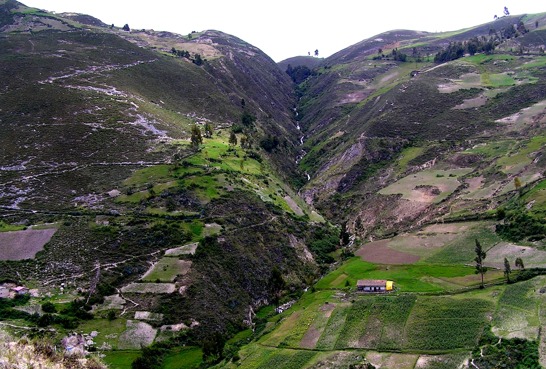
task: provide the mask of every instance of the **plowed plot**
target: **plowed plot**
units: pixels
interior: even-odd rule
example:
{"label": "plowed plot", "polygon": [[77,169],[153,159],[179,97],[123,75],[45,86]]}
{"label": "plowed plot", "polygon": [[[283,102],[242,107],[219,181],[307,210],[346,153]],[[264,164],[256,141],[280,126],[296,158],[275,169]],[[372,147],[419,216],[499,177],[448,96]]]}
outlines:
{"label": "plowed plot", "polygon": [[356,253],[356,255],[361,257],[363,260],[379,264],[412,264],[417,262],[420,258],[419,256],[397,251],[388,247],[389,240],[381,240],[366,244],[359,249]]}
{"label": "plowed plot", "polygon": [[0,260],[21,260],[34,258],[36,254],[44,248],[45,244],[49,242],[56,231],[56,229],[52,229],[36,230],[29,230],[9,232],[0,232]]}

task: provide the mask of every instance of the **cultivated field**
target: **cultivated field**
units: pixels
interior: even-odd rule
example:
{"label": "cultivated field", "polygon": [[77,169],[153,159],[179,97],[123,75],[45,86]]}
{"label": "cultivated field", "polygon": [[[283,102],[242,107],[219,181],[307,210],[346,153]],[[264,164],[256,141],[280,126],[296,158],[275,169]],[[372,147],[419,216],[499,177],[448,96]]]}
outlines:
{"label": "cultivated field", "polygon": [[461,183],[457,177],[470,173],[473,169],[469,168],[459,168],[461,169],[441,170],[425,170],[409,175],[390,185],[380,190],[379,193],[385,195],[401,194],[403,199],[417,202],[432,203],[437,203],[449,196]]}
{"label": "cultivated field", "polygon": [[32,229],[26,230],[6,232],[0,232],[0,260],[17,260],[32,259],[39,251],[43,250],[44,246],[48,243],[57,230],[54,227],[49,229],[33,230]]}
{"label": "cultivated field", "polygon": [[186,274],[190,269],[192,262],[185,260],[179,260],[173,257],[163,257],[157,262],[146,272],[142,278],[143,281],[148,282],[153,282],[157,281],[164,282],[173,282],[176,278],[178,276]]}

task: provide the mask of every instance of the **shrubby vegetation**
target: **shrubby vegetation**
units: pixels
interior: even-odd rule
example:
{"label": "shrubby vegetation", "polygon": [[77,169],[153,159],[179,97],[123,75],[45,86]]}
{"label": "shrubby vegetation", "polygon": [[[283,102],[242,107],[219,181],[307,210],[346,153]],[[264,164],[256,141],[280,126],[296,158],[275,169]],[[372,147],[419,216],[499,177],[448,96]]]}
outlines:
{"label": "shrubby vegetation", "polygon": [[536,341],[529,341],[521,338],[505,339],[500,339],[491,332],[490,327],[486,327],[486,329],[480,340],[478,347],[472,353],[474,364],[481,369],[492,369],[496,368],[515,369],[541,369],[539,361],[538,344]]}
{"label": "shrubby vegetation", "polygon": [[317,73],[309,68],[309,67],[302,65],[294,67],[294,68],[289,64],[287,68],[286,72],[290,77],[295,84],[299,84],[303,82],[308,78],[317,74]]}
{"label": "shrubby vegetation", "polygon": [[543,216],[538,215],[522,210],[516,210],[505,214],[504,223],[496,225],[496,232],[502,237],[508,240],[516,242],[526,239],[533,241],[542,240],[546,235],[546,221]]}

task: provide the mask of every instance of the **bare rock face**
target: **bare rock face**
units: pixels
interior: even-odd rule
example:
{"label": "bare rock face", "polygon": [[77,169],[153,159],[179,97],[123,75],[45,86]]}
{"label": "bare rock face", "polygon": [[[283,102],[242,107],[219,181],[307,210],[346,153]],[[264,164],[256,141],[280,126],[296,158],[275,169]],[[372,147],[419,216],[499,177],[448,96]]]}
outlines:
{"label": "bare rock face", "polygon": [[79,334],[74,334],[63,338],[62,343],[66,353],[66,355],[73,356],[84,356],[88,353],[86,349],[87,343],[83,335]]}

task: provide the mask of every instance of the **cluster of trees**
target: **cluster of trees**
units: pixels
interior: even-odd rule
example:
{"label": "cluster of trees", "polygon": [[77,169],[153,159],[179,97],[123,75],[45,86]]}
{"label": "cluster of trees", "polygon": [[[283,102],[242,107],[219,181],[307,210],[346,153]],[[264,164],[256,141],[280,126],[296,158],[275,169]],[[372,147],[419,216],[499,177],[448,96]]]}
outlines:
{"label": "cluster of trees", "polygon": [[518,37],[528,32],[529,31],[521,20],[518,24],[504,28],[499,31],[490,28],[489,37],[484,36],[480,37],[475,37],[465,42],[452,42],[444,49],[437,53],[434,59],[435,63],[441,63],[457,59],[462,57],[467,53],[471,55],[482,52],[486,54],[489,54],[493,52],[498,44],[504,40]]}
{"label": "cluster of trees", "polygon": [[190,52],[186,50],[178,50],[174,47],[172,47],[171,52],[174,55],[178,57],[185,58],[192,61],[195,64],[199,66],[205,63],[207,59],[203,59],[200,54],[196,53],[192,59]]}
{"label": "cluster of trees", "polygon": [[[403,62],[406,62],[408,59],[408,55],[400,51],[396,48],[392,50],[390,54],[384,54],[382,48],[379,48],[378,51],[377,55],[372,59],[376,60],[380,60],[385,59]],[[420,60],[420,58],[416,51],[416,48],[414,48],[413,53],[413,55],[415,58]]]}
{"label": "cluster of trees", "polygon": [[507,215],[505,211],[498,211],[498,217],[504,218],[504,223],[496,225],[496,232],[502,237],[508,240],[517,242],[526,239],[530,241],[534,241],[542,239],[546,236],[546,220],[542,217],[526,211],[518,209],[519,210],[509,211]]}
{"label": "cluster of trees", "polygon": [[493,52],[496,46],[496,42],[494,37],[487,38],[485,37],[480,38],[476,37],[466,42],[452,42],[444,49],[436,54],[434,60],[437,63],[441,63],[457,59],[463,57],[466,53],[473,55],[479,52],[483,52],[489,54]]}
{"label": "cluster of trees", "polygon": [[214,130],[213,126],[210,122],[206,122],[204,126],[204,129],[203,133],[197,124],[193,124],[191,128],[191,133],[190,140],[192,148],[197,149],[203,142],[203,136],[206,138],[211,138],[213,134]]}
{"label": "cluster of trees", "polygon": [[287,68],[286,72],[291,78],[294,83],[299,84],[306,80],[307,78],[311,76],[316,75],[316,73],[306,66],[302,65],[294,67],[294,68],[289,64]]}

